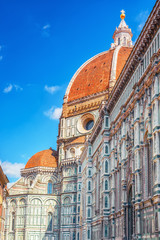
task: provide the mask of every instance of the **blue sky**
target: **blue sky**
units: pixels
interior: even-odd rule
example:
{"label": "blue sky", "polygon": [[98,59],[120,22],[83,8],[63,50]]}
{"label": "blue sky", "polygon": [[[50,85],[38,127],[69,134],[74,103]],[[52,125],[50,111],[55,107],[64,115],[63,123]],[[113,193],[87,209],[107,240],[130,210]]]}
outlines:
{"label": "blue sky", "polygon": [[88,59],[98,53],[109,49],[112,42],[112,38],[115,28],[120,24],[120,12],[123,8],[126,12],[126,22],[132,30],[133,34],[133,43],[136,40],[145,22],[155,3],[155,0],[146,1],[142,0],[129,1],[127,0],[122,1],[92,0],[67,0],[61,0],[57,1],[53,0],[10,0],[6,1],[0,1],[0,107],[0,161],[5,172],[9,178],[10,182],[14,182],[19,176],[19,169],[24,167],[29,158],[37,152],[51,147],[56,149],[56,142],[58,131],[58,117],[61,109],[66,88],[71,78],[77,69]]}

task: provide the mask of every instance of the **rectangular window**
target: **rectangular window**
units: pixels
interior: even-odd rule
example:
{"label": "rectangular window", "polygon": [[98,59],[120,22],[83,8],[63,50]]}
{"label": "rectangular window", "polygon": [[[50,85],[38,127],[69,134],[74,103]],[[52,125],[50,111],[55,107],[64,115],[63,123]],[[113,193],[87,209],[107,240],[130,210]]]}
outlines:
{"label": "rectangular window", "polygon": [[108,235],[108,232],[107,225],[105,225],[105,237],[109,236]]}
{"label": "rectangular window", "polygon": [[81,166],[79,166],[79,173],[81,173]]}
{"label": "rectangular window", "polygon": [[90,239],[90,230],[88,230],[88,239]]}

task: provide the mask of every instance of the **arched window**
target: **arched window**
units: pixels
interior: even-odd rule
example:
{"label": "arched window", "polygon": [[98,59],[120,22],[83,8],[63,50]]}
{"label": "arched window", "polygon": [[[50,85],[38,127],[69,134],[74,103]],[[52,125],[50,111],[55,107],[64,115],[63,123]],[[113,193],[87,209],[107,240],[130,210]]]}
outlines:
{"label": "arched window", "polygon": [[89,219],[91,215],[90,212],[90,208],[88,208],[88,217]]}
{"label": "arched window", "polygon": [[15,229],[15,213],[13,211],[12,216],[12,231],[16,230]]}
{"label": "arched window", "polygon": [[105,145],[105,154],[108,154],[109,150],[108,145]]}
{"label": "arched window", "polygon": [[105,117],[105,127],[109,127],[109,118],[107,117]]}
{"label": "arched window", "polygon": [[108,161],[106,159],[105,164],[105,173],[108,173]]}
{"label": "arched window", "polygon": [[48,215],[48,225],[47,229],[48,231],[52,231],[52,213],[49,212]]}
{"label": "arched window", "polygon": [[73,232],[73,240],[75,240],[75,232]]}
{"label": "arched window", "polygon": [[30,188],[32,186],[33,182],[34,181],[30,180]]}
{"label": "arched window", "polygon": [[88,196],[88,204],[92,203],[91,202],[90,196]]}
{"label": "arched window", "polygon": [[90,230],[88,228],[88,239],[90,239]]}
{"label": "arched window", "polygon": [[108,197],[106,195],[105,200],[105,208],[108,208]]}
{"label": "arched window", "polygon": [[88,173],[89,176],[91,176],[91,170],[89,170]]}
{"label": "arched window", "polygon": [[108,190],[108,180],[105,180],[105,190]]}
{"label": "arched window", "polygon": [[118,45],[120,45],[120,38],[118,38]]}
{"label": "arched window", "polygon": [[80,203],[80,199],[81,195],[79,193],[78,195],[78,200]]}
{"label": "arched window", "polygon": [[108,232],[107,225],[105,225],[105,237],[109,236],[108,235]]}
{"label": "arched window", "polygon": [[24,226],[25,212],[25,200],[23,199],[20,200],[19,209],[19,225]]}
{"label": "arched window", "polygon": [[77,240],[79,240],[79,231],[77,234]]}
{"label": "arched window", "polygon": [[76,149],[72,148],[70,150],[71,157],[75,157],[75,150]]}
{"label": "arched window", "polygon": [[77,197],[75,193],[74,198],[74,202],[76,202]]}
{"label": "arched window", "polygon": [[74,215],[73,219],[73,223],[76,223],[76,217]]}
{"label": "arched window", "polygon": [[64,200],[64,204],[69,204],[70,202],[70,198],[68,197],[67,196]]}
{"label": "arched window", "polygon": [[90,192],[91,188],[91,182],[89,180],[88,185],[88,189]]}
{"label": "arched window", "polygon": [[78,214],[80,211],[80,206],[78,206]]}
{"label": "arched window", "polygon": [[53,190],[53,185],[51,181],[49,181],[48,184],[48,194],[52,194]]}

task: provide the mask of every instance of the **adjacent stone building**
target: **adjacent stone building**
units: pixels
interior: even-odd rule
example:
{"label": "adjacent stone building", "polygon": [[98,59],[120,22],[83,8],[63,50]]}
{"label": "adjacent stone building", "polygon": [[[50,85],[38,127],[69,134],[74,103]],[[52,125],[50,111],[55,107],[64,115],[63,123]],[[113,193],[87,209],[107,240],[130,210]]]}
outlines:
{"label": "adjacent stone building", "polygon": [[30,240],[34,239],[53,240],[59,240],[140,239],[160,239],[160,125],[160,13],[160,1],[158,0],[155,5],[133,48],[132,41],[132,33],[124,21],[125,14],[122,10],[120,26],[115,30],[113,37],[114,41],[109,50],[101,53],[90,59],[81,66],[74,75],[69,84],[64,97],[63,109],[59,125],[59,133],[57,143],[57,152],[51,149],[37,153],[30,159],[21,173],[21,178],[9,191],[9,196],[7,200],[7,212],[5,234],[5,240]]}
{"label": "adjacent stone building", "polygon": [[3,240],[4,240],[4,236],[5,220],[5,209],[6,197],[8,193],[7,190],[7,183],[9,182],[7,177],[4,173],[1,166],[0,167],[0,239]]}

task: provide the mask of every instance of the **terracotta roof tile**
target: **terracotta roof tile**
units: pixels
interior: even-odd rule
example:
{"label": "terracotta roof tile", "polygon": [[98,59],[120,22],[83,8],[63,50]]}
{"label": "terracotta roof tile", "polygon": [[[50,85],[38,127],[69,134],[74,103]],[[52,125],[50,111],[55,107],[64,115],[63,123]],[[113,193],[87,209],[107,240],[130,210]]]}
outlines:
{"label": "terracotta roof tile", "polygon": [[117,80],[119,76],[129,56],[133,48],[131,47],[121,47],[118,54],[117,64],[116,73],[116,78]]}
{"label": "terracotta roof tile", "polygon": [[85,141],[85,136],[81,136],[77,138],[72,141],[71,144],[84,143]]}
{"label": "terracotta roof tile", "polygon": [[31,168],[40,166],[45,167],[52,167],[56,168],[57,166],[57,159],[53,155],[53,151],[50,149],[46,150],[44,150],[37,153],[30,158],[27,163],[25,167],[27,170],[27,168]]}
{"label": "terracotta roof tile", "polygon": [[111,71],[112,59],[114,50],[110,50],[99,56],[98,56],[87,64],[79,73],[75,79],[72,85],[69,93],[68,100],[69,102],[95,93],[101,92],[105,90],[109,87],[109,80]]}

